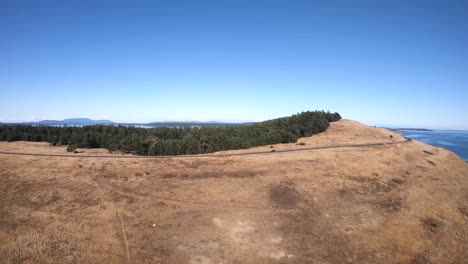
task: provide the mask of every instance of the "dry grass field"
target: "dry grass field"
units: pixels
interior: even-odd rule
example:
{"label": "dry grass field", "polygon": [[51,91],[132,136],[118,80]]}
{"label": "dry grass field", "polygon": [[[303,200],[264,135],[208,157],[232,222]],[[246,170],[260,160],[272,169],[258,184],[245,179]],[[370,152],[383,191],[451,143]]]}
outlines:
{"label": "dry grass field", "polygon": [[[225,152],[206,157],[154,158],[135,159],[109,154],[104,150],[86,150],[71,157],[49,157],[0,154],[0,263],[194,263],[205,264],[260,263],[467,263],[468,255],[468,165],[450,151],[415,141],[377,146],[338,148],[233,156],[226,154],[328,145],[405,141],[399,135],[387,130],[369,127],[350,120],[342,120],[331,124],[327,132],[298,140],[306,145],[286,144]],[[44,143],[0,142],[0,151],[36,153],[68,154],[64,147],[52,147]],[[120,158],[85,157],[89,155],[113,155]]]}

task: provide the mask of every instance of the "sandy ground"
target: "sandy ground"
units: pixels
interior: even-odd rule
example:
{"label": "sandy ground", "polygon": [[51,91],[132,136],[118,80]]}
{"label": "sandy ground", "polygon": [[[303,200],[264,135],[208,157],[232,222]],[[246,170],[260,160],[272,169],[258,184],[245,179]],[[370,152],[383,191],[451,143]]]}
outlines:
{"label": "sandy ground", "polygon": [[[244,156],[152,159],[118,159],[18,156],[0,154],[0,263],[302,263],[465,263],[468,258],[468,165],[450,151],[415,141],[405,143],[370,147],[329,149]],[[365,143],[403,141],[399,135],[384,129],[372,128],[350,120],[336,122],[324,133],[300,140],[306,147],[346,143]],[[0,151],[15,151],[35,153],[67,153],[63,147],[51,147],[46,144],[20,142],[10,143],[0,142]],[[110,155],[104,150],[86,150],[81,155]],[[297,148],[295,144],[274,145],[274,149]],[[227,153],[249,152],[272,148],[265,146],[252,150],[232,151]]]}

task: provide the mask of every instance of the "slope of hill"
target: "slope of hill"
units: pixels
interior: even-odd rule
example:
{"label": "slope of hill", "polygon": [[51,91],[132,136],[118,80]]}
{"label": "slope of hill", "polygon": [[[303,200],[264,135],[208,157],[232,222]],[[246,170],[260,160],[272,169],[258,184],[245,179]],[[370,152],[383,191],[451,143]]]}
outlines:
{"label": "slope of hill", "polygon": [[[369,127],[350,120],[341,120],[330,124],[326,132],[298,140],[307,145],[283,144],[272,145],[273,149],[287,149],[313,146],[367,143],[395,143],[363,147],[342,147],[291,152],[269,152],[257,155],[224,156],[232,152],[221,152],[209,157],[118,159],[86,157],[88,149],[77,158],[28,156],[0,154],[0,252],[5,263],[25,262],[44,263],[73,261],[83,263],[386,263],[464,263],[468,256],[468,166],[452,152],[416,141],[408,141],[389,130]],[[45,153],[66,153],[65,147],[52,147],[45,143],[0,142],[0,150]]]}

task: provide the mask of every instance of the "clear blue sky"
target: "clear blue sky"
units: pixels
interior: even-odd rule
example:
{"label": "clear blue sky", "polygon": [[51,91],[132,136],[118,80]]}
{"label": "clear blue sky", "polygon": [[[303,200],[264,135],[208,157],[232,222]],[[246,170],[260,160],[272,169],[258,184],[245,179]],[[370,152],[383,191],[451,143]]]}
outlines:
{"label": "clear blue sky", "polygon": [[440,128],[468,129],[468,1],[239,1],[27,1],[4,1],[0,2],[0,122],[81,117],[138,122],[165,120],[185,120],[254,121],[289,115],[304,110],[322,109],[340,112],[343,117],[367,123]]}

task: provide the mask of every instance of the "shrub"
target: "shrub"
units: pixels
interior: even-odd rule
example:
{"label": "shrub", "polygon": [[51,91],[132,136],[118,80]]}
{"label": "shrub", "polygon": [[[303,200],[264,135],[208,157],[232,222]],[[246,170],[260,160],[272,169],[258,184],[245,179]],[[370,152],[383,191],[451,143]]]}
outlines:
{"label": "shrub", "polygon": [[67,149],[67,152],[70,152],[77,153],[77,146],[73,144],[71,144],[67,147],[66,151]]}

